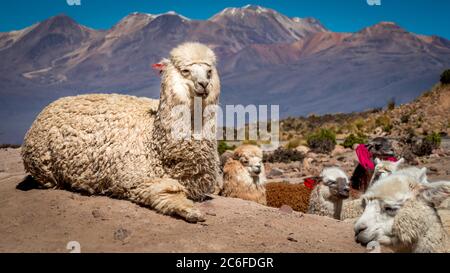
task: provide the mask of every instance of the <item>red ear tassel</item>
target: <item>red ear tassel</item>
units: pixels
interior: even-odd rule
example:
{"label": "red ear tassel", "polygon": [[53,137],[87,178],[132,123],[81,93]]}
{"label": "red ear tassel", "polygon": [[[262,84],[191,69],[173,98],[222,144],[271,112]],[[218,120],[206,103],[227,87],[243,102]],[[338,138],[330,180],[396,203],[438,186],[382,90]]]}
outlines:
{"label": "red ear tassel", "polygon": [[318,183],[318,181],[317,181],[312,178],[306,178],[304,181],[304,185],[308,188],[312,190],[313,190]]}
{"label": "red ear tassel", "polygon": [[159,74],[161,74],[165,66],[164,64],[160,63],[154,63],[156,64],[152,64],[152,67],[154,70],[159,72]]}

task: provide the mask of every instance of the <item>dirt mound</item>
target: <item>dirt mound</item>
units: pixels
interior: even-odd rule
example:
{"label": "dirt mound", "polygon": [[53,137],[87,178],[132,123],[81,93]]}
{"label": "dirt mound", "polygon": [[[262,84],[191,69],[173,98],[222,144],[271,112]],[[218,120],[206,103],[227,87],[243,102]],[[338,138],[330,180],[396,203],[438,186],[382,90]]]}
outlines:
{"label": "dirt mound", "polygon": [[25,186],[29,181],[21,184],[20,189],[15,188],[26,177],[21,164],[19,149],[0,150],[0,252],[69,252],[66,245],[74,240],[80,244],[82,252],[309,252],[365,252],[365,249],[354,242],[352,224],[338,221],[329,218],[276,209],[237,199],[225,198],[213,196],[211,200],[196,205],[207,214],[207,222],[200,224],[189,224],[182,220],[162,215],[124,200],[116,200],[105,197],[91,197],[60,190],[40,190]]}

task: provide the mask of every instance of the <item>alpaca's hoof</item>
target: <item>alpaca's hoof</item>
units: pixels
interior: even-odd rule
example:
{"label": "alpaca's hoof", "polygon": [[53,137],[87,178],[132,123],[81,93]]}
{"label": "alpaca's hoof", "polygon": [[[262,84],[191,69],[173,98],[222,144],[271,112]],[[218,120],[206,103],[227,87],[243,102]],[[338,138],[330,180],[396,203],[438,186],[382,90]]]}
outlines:
{"label": "alpaca's hoof", "polygon": [[198,210],[193,210],[195,209],[188,211],[184,217],[186,221],[191,223],[204,222],[206,219],[205,215]]}

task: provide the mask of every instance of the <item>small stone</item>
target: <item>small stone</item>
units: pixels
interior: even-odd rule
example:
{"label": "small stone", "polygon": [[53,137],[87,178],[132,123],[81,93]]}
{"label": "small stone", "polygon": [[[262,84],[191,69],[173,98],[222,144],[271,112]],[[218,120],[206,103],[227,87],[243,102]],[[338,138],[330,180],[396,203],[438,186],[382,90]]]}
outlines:
{"label": "small stone", "polygon": [[208,212],[206,212],[206,215],[211,216],[216,216],[216,213]]}
{"label": "small stone", "polygon": [[273,170],[272,168],[268,175],[269,176],[271,177],[280,176],[284,174],[284,170],[283,172],[282,170],[277,168],[273,168]]}
{"label": "small stone", "polygon": [[285,213],[290,214],[294,211],[293,210],[290,206],[286,205],[284,205],[280,207],[279,210],[279,211]]}
{"label": "small stone", "polygon": [[438,171],[438,169],[437,168],[432,166],[433,167],[429,167],[429,170],[432,172],[437,173]]}
{"label": "small stone", "polygon": [[289,236],[288,238],[287,236],[287,240],[288,240],[292,242],[297,242],[299,241],[294,238]]}
{"label": "small stone", "polygon": [[132,233],[126,229],[122,228],[120,228],[118,229],[114,232],[114,239],[117,240],[123,241],[125,239]]}
{"label": "small stone", "polygon": [[334,149],[331,154],[334,157],[338,156],[347,152],[347,151],[344,147],[340,145],[336,145]]}
{"label": "small stone", "polygon": [[100,211],[98,210],[94,210],[93,209],[92,214],[94,218],[98,218],[102,217],[102,215]]}
{"label": "small stone", "polygon": [[297,151],[305,154],[309,152],[310,150],[310,148],[302,145],[298,146],[296,149]]}

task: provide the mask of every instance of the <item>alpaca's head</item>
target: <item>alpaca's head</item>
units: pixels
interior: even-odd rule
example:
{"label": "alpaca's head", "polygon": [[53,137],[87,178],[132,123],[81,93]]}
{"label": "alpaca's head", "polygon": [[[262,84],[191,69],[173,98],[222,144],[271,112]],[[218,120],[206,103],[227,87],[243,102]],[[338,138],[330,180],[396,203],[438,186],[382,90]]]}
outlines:
{"label": "alpaca's head", "polygon": [[372,155],[374,157],[383,158],[387,156],[394,156],[395,154],[391,143],[388,139],[381,137],[377,137],[370,141],[367,145],[367,147],[369,151]]}
{"label": "alpaca's head", "polygon": [[430,225],[440,223],[437,213],[435,208],[439,206],[446,198],[450,197],[450,182],[445,182],[425,184],[421,183],[411,176],[403,174],[393,174],[377,182],[367,191],[363,197],[364,212],[355,225],[355,231],[356,241],[364,245],[374,241],[377,241],[385,245],[400,249],[412,249],[420,240],[429,229]]}
{"label": "alpaca's head", "polygon": [[404,159],[403,158],[399,160],[396,162],[380,160],[381,159],[376,158],[375,161],[375,167],[374,171],[370,184],[371,185],[375,182],[390,175],[398,170],[400,166],[404,163]]}
{"label": "alpaca's head", "polygon": [[254,145],[242,145],[236,148],[234,152],[233,159],[239,161],[244,167],[252,177],[257,177],[264,173],[264,166],[262,161],[263,159],[263,155],[262,151],[258,146]]}
{"label": "alpaca's head", "polygon": [[216,66],[216,57],[213,51],[208,47],[199,43],[184,43],[172,50],[170,54],[170,58],[163,60],[163,68],[162,72],[163,78],[163,83],[166,87],[167,96],[173,96],[182,102],[186,102],[190,101],[195,97],[202,97],[207,104],[216,103],[220,92],[220,82]]}
{"label": "alpaca's head", "polygon": [[413,167],[409,167],[407,168],[401,169],[394,172],[396,174],[403,174],[412,176],[417,181],[424,184],[428,184],[427,169],[426,167],[421,168]]}
{"label": "alpaca's head", "polygon": [[329,168],[325,168],[320,175],[326,192],[330,199],[345,199],[349,197],[350,189],[350,185],[348,177],[344,171],[339,168],[335,167],[331,167]]}

